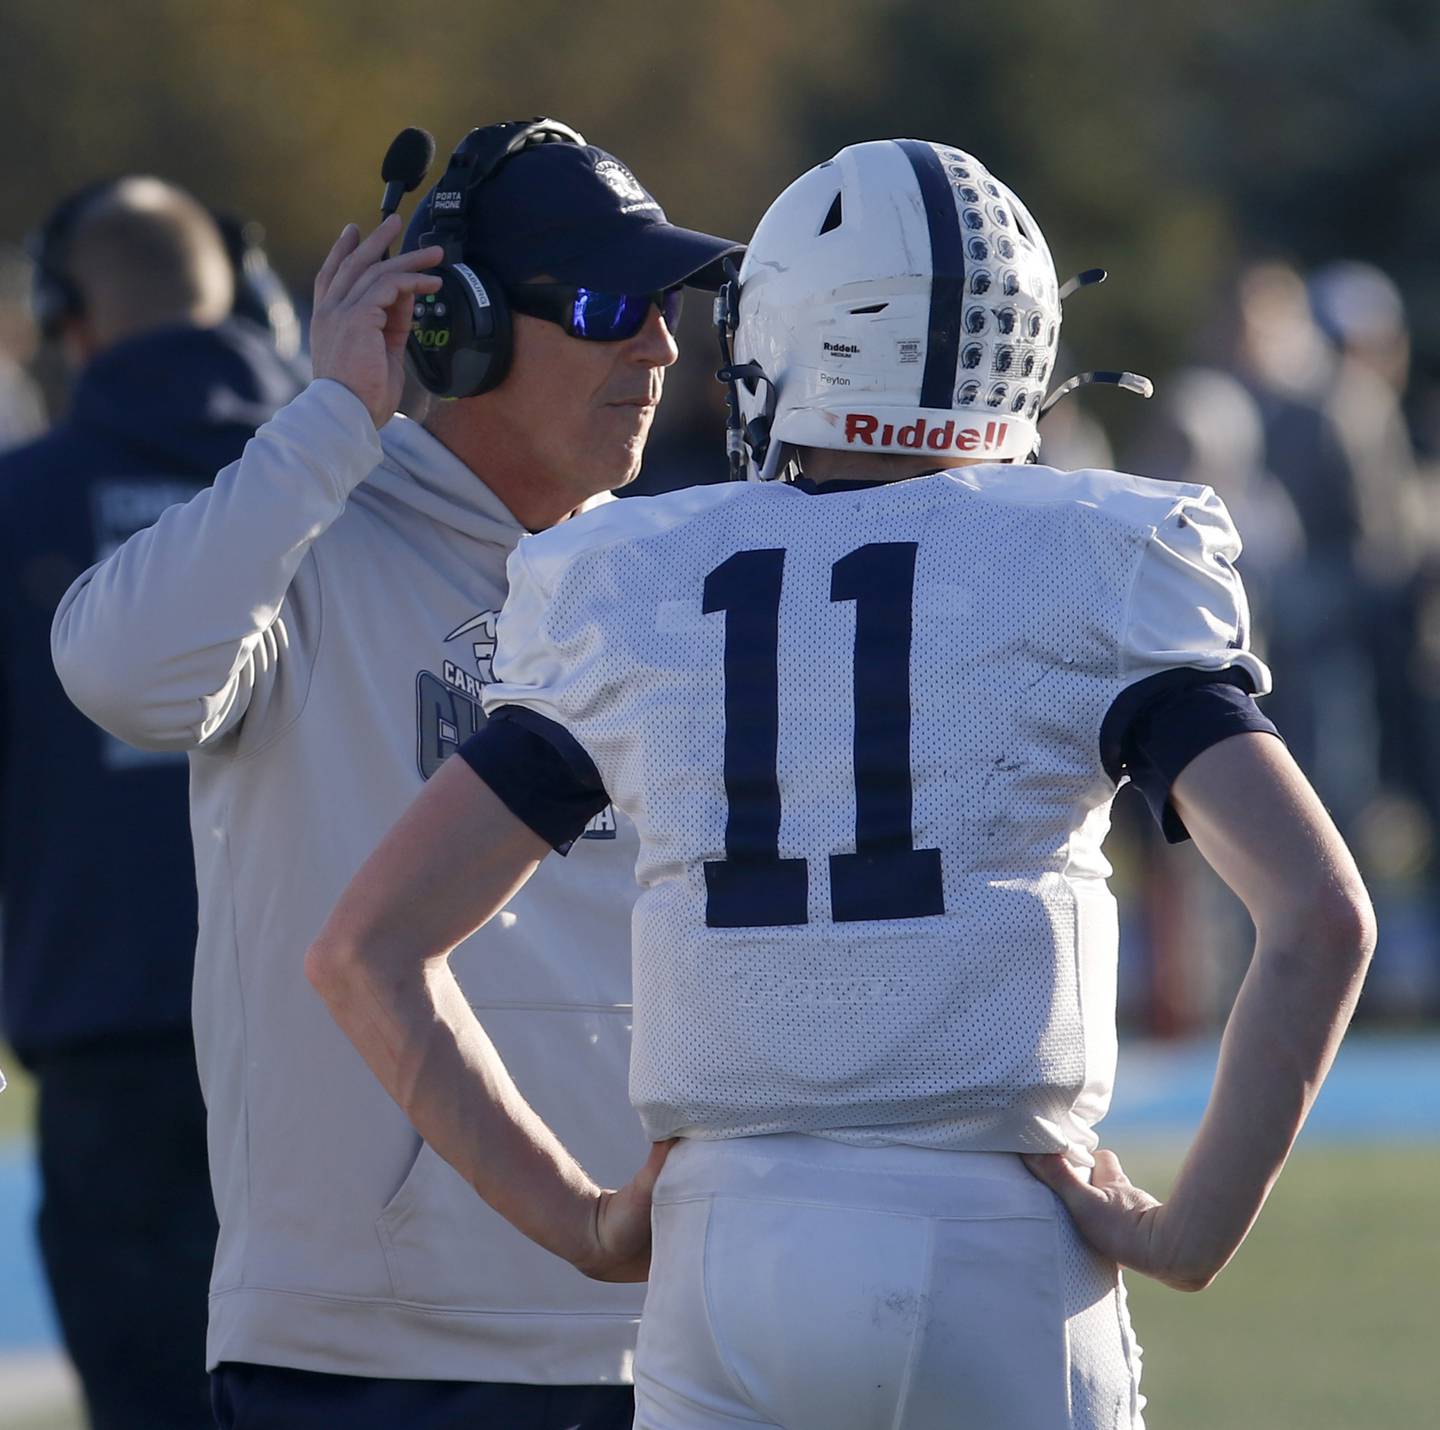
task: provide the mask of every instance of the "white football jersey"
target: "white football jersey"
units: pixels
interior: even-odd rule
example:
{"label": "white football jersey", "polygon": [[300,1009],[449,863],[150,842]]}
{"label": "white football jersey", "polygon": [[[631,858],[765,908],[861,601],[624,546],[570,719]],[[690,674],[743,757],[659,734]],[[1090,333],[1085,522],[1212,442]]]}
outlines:
{"label": "white football jersey", "polygon": [[729,484],[616,503],[520,543],[512,558],[488,707],[523,706],[573,735],[641,836],[633,945],[635,1020],[630,1091],[650,1136],[724,1137],[804,1131],[848,1141],[980,1150],[1087,1150],[1109,1101],[1115,1058],[1116,914],[1101,848],[1116,787],[1100,758],[1101,722],[1126,686],[1170,668],[1244,669],[1257,693],[1269,689],[1268,671],[1249,650],[1235,530],[1214,491],[1105,472],[994,464],[879,486],[811,494],[785,484]]}

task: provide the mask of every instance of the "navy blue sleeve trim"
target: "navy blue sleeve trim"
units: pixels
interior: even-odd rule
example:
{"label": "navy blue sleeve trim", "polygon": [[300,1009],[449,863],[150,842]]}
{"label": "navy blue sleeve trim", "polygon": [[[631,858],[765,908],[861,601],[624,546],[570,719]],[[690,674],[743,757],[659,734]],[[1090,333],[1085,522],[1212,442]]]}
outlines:
{"label": "navy blue sleeve trim", "polygon": [[1126,775],[1141,794],[1168,842],[1179,843],[1190,837],[1168,798],[1174,781],[1187,765],[1207,748],[1231,736],[1249,731],[1279,735],[1275,726],[1256,707],[1248,674],[1236,668],[1215,672],[1182,668],[1159,673],[1128,688],[1114,703],[1101,728],[1101,755],[1107,772],[1115,781]]}
{"label": "navy blue sleeve trim", "polygon": [[503,706],[491,713],[484,727],[461,745],[458,754],[490,787],[512,813],[560,853],[565,855],[591,819],[611,802],[597,768],[583,748],[563,726],[522,706]]}

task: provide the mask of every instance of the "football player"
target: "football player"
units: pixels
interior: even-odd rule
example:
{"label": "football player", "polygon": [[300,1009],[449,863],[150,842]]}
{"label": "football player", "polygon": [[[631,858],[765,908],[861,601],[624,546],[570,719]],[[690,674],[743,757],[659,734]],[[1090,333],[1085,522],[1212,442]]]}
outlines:
{"label": "football player", "polygon": [[[1260,1210],[1335,1054],[1374,942],[1371,907],[1349,852],[1256,701],[1271,677],[1251,648],[1235,528],[1213,491],[1102,471],[1061,472],[1033,462],[1065,296],[1040,229],[1021,201],[969,154],[942,144],[897,139],[851,146],[794,182],[770,208],[716,317],[734,335],[732,452],[751,480],[614,504],[522,542],[512,557],[486,725],[432,782],[351,885],[306,962],[336,1017],[420,1131],[514,1225],[594,1277],[642,1277],[655,1242],[637,1365],[638,1427],[977,1427],[1140,1426],[1139,1355],[1126,1314],[1121,1264],[1183,1289],[1203,1288],[1233,1255]],[[612,799],[640,829],[631,1095],[656,1150],[620,1192],[598,1188],[524,1102],[446,966],[447,953]],[[1118,785],[1133,782],[1172,841],[1190,837],[1254,918],[1256,952],[1228,1022],[1209,1110],[1165,1204],[1130,1184],[1093,1129],[1108,1107],[1115,1061],[1116,914],[1102,845]]]}

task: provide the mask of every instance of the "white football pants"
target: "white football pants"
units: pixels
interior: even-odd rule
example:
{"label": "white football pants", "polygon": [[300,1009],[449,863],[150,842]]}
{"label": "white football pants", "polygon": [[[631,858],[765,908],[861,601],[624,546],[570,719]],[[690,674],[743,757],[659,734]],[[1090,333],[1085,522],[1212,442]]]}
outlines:
{"label": "white football pants", "polygon": [[1084,1246],[1060,1203],[1012,1154],[948,1152],[904,1147],[861,1148],[804,1135],[680,1142],[667,1160],[654,1199],[655,1246],[636,1359],[637,1430],[1141,1430],[1140,1352],[1131,1332],[1119,1270]]}

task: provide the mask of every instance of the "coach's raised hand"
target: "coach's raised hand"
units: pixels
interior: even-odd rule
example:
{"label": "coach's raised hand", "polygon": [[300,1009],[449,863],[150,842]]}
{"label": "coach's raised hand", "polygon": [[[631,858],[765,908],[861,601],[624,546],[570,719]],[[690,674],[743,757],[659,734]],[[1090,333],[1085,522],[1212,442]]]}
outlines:
{"label": "coach's raised hand", "polygon": [[410,327],[414,296],[439,290],[441,278],[421,271],[439,265],[444,251],[436,245],[387,258],[383,255],[401,232],[401,220],[393,214],[362,239],[356,225],[347,223],[315,279],[311,342],[313,376],[342,383],[363,402],[377,428],[389,421],[399,402],[404,380],[403,354]]}

